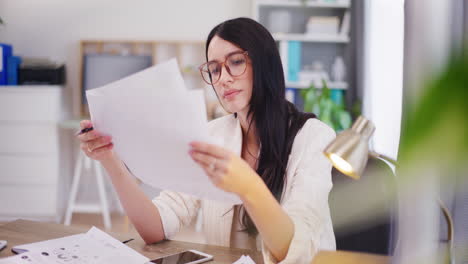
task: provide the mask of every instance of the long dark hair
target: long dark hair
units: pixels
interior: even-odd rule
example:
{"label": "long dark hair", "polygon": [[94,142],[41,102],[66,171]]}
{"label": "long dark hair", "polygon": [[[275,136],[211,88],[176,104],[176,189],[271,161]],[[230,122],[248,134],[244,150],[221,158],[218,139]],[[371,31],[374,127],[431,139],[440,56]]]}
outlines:
{"label": "long dark hair", "polygon": [[[286,179],[285,173],[289,156],[295,136],[309,118],[315,118],[315,114],[299,112],[296,107],[285,99],[285,82],[281,60],[275,41],[267,29],[257,22],[248,18],[236,18],[222,23],[213,28],[209,34],[206,43],[206,58],[208,62],[208,47],[213,37],[217,36],[236,45],[248,53],[252,63],[253,71],[253,88],[248,115],[251,119],[260,143],[260,153],[257,171],[276,199],[280,201]],[[256,235],[258,231],[246,211],[242,208],[241,222],[249,234]]]}

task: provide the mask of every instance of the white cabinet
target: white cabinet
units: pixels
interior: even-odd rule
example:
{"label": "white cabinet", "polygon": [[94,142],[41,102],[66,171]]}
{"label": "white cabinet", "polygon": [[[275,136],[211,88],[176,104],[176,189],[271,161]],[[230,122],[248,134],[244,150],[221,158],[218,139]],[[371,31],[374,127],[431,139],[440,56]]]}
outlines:
{"label": "white cabinet", "polygon": [[63,197],[58,197],[64,189],[63,179],[60,178],[59,132],[58,123],[63,115],[62,106],[62,86],[0,86],[0,220],[6,220],[18,218],[59,221],[62,214]]}

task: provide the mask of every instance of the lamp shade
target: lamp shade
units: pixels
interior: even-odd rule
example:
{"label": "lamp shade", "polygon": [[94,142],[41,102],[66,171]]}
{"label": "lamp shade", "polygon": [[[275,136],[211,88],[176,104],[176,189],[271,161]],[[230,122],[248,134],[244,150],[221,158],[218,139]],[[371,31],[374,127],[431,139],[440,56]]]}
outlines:
{"label": "lamp shade", "polygon": [[359,179],[361,176],[367,163],[369,153],[368,142],[375,129],[375,127],[371,121],[361,116],[360,115],[350,129],[345,130],[341,133],[325,148],[324,153],[331,161],[334,167],[336,168],[344,174],[349,176],[355,179]]}

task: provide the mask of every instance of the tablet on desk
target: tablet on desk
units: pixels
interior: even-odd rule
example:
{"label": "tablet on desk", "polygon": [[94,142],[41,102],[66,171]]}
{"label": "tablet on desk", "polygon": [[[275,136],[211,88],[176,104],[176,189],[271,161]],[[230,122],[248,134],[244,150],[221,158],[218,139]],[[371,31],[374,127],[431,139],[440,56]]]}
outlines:
{"label": "tablet on desk", "polygon": [[193,250],[189,250],[183,252],[153,260],[152,261],[148,263],[165,264],[193,264],[202,263],[213,260],[213,256],[199,251]]}

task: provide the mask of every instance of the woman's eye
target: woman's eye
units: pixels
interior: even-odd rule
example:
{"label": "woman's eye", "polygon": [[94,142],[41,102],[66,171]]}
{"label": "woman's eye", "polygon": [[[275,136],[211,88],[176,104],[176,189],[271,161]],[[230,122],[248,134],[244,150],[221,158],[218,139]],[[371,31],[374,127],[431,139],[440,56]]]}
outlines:
{"label": "woman's eye", "polygon": [[230,62],[234,65],[239,65],[244,63],[246,61],[243,59],[236,59],[238,60],[233,60]]}
{"label": "woman's eye", "polygon": [[219,71],[216,67],[215,69],[210,70],[210,74],[214,75],[215,74],[219,73]]}

